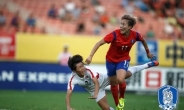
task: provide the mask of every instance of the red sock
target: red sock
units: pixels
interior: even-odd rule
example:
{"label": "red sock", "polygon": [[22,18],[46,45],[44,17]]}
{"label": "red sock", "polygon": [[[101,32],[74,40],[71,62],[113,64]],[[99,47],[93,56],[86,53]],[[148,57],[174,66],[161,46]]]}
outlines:
{"label": "red sock", "polygon": [[110,86],[111,92],[112,93],[116,106],[117,106],[119,102],[118,93],[119,93],[118,89],[118,85],[112,85]]}
{"label": "red sock", "polygon": [[121,83],[123,84],[119,84],[120,97],[120,98],[124,98],[124,94],[126,89],[126,82]]}

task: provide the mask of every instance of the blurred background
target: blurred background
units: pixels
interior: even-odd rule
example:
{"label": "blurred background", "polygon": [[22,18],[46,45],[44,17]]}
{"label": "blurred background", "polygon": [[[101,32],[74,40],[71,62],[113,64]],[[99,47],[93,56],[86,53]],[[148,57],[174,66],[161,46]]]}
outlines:
{"label": "blurred background", "polygon": [[[119,28],[120,18],[125,13],[133,15],[137,17],[137,23],[133,29],[141,34],[147,41],[150,51],[154,53],[160,63],[159,67],[150,68],[137,73],[129,79],[126,80],[127,84],[127,91],[138,97],[138,94],[142,94],[148,97],[152,94],[156,94],[159,87],[166,85],[170,85],[175,87],[179,90],[180,100],[183,100],[184,86],[184,0],[0,0],[0,93],[0,97],[3,101],[7,95],[13,94],[16,96],[17,92],[13,91],[16,90],[21,91],[25,93],[29,91],[48,91],[63,92],[64,96],[60,96],[63,101],[71,70],[67,66],[68,57],[72,55],[79,54],[83,56],[86,59],[95,43],[114,30]],[[149,60],[141,43],[136,43],[133,47],[130,54],[131,58],[130,66],[138,65],[148,62]],[[109,45],[104,45],[98,50],[93,59],[91,66],[99,72],[106,74],[105,61],[105,56]],[[158,109],[157,95],[151,100],[155,103],[150,106],[155,107],[154,110]],[[0,109],[6,108],[10,110],[10,105],[5,102],[0,105]],[[85,90],[77,86],[74,90],[80,92]],[[149,104],[148,107],[143,110],[149,110]],[[129,109],[138,110],[134,108],[130,107]],[[108,86],[106,90],[110,90]],[[81,110],[86,108],[80,108]]]}

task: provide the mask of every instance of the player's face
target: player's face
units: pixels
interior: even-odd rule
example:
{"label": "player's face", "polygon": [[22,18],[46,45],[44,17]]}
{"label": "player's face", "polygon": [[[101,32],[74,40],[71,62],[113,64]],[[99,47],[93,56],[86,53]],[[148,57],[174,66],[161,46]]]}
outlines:
{"label": "player's face", "polygon": [[83,77],[85,73],[86,70],[84,65],[83,62],[79,62],[81,63],[76,64],[76,69],[75,73],[80,77]]}
{"label": "player's face", "polygon": [[120,30],[121,34],[125,34],[127,32],[131,29],[131,26],[128,25],[128,20],[124,19],[122,19],[120,23]]}

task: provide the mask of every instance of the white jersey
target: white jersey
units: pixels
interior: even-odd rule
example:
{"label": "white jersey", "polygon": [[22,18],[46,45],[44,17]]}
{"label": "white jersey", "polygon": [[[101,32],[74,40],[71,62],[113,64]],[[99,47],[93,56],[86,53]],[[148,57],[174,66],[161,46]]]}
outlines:
{"label": "white jersey", "polygon": [[105,74],[99,74],[99,73],[94,71],[88,67],[86,65],[86,73],[85,73],[83,78],[80,78],[76,73],[72,73],[70,78],[68,82],[68,87],[66,87],[70,90],[73,90],[74,89],[74,85],[77,84],[82,87],[85,88],[91,95],[94,91],[94,84],[92,80],[92,78],[96,77],[97,78],[99,83],[100,89],[103,89],[110,84],[108,78],[109,77]]}

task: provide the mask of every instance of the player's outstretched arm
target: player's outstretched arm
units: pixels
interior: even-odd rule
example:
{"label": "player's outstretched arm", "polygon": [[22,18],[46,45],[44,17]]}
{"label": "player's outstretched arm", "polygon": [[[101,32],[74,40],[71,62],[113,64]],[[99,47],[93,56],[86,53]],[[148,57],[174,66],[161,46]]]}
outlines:
{"label": "player's outstretched arm", "polygon": [[92,79],[93,83],[94,83],[95,89],[93,97],[96,98],[97,98],[99,90],[99,83],[97,78],[96,77]]}
{"label": "player's outstretched arm", "polygon": [[95,53],[101,45],[105,44],[106,42],[105,43],[104,39],[102,39],[96,43],[92,50],[90,54],[86,60],[85,62],[88,64],[90,64],[92,60],[92,56],[93,57]]}
{"label": "player's outstretched arm", "polygon": [[70,103],[70,99],[72,94],[72,90],[67,90],[66,96],[66,100],[67,110],[73,110],[75,109],[71,108]]}
{"label": "player's outstretched arm", "polygon": [[142,41],[141,41],[144,47],[147,54],[147,56],[150,60],[151,59],[155,56],[154,55],[150,53],[148,46],[144,38]]}

